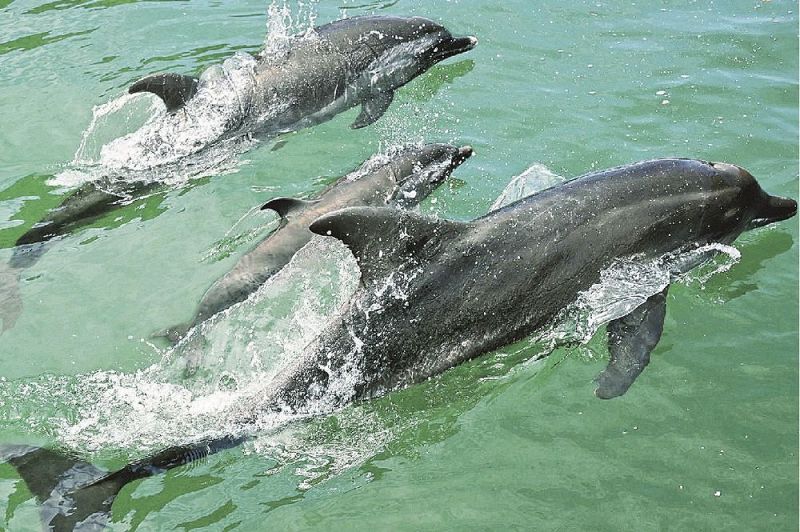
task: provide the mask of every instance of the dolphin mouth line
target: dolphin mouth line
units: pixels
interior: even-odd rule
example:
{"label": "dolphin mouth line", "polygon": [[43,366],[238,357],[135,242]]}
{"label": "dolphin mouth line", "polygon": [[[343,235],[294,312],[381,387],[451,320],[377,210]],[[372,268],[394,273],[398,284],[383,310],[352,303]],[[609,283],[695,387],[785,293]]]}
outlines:
{"label": "dolphin mouth line", "polygon": [[758,214],[760,214],[751,220],[748,225],[748,229],[760,227],[777,222],[786,220],[795,216],[797,212],[797,202],[793,199],[776,196],[769,196],[766,204]]}
{"label": "dolphin mouth line", "polygon": [[438,50],[433,53],[432,57],[435,62],[438,62],[443,60],[468,51],[474,48],[478,44],[478,39],[473,36],[469,36],[465,37],[454,37],[438,46]]}

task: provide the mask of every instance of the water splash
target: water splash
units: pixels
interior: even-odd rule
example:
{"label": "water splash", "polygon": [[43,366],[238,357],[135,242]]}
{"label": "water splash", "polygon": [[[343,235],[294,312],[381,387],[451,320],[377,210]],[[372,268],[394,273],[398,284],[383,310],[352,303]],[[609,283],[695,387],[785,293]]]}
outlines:
{"label": "water splash", "polygon": [[212,66],[202,73],[198,82],[197,91],[188,104],[176,112],[169,113],[163,108],[135,132],[116,139],[103,146],[100,152],[100,164],[110,169],[145,169],[172,163],[196,154],[213,143],[230,137],[229,133],[245,126],[255,84],[255,73],[256,59],[244,52],[238,52],[221,64]]}
{"label": "water splash", "polygon": [[263,50],[260,55],[264,56],[283,57],[289,50],[292,40],[298,38],[310,38],[316,25],[318,0],[299,0],[295,2],[272,0],[267,11],[266,33]]}
{"label": "water splash", "polygon": [[494,211],[499,209],[514,202],[566,181],[565,178],[554,173],[544,165],[539,163],[534,163],[522,173],[512,179],[491,206],[489,211]]}
{"label": "water splash", "polygon": [[[94,106],[92,110],[92,118],[89,124],[82,134],[79,146],[74,155],[72,164],[78,166],[98,164],[100,147],[106,142],[102,139],[110,135],[103,135],[101,131],[104,127],[118,128],[122,126],[127,127],[137,121],[141,124],[147,117],[155,114],[160,108],[157,98],[143,99],[127,93],[106,103]],[[115,123],[113,119],[115,114],[125,111],[125,115],[122,120],[122,124]],[[110,138],[116,138],[121,132],[113,131]],[[139,104],[143,104],[146,109],[141,110],[142,105],[132,105],[134,101]],[[141,116],[143,111],[145,116]]]}
{"label": "water splash", "polygon": [[[72,162],[51,181],[56,186],[75,186],[110,176],[123,181],[162,181],[168,184],[181,185],[190,179],[233,171],[237,168],[236,157],[254,144],[251,134],[258,131],[259,126],[279,114],[288,104],[279,102],[256,110],[253,99],[257,58],[243,52],[237,52],[222,63],[209,68],[201,74],[196,92],[188,106],[169,114],[160,99],[150,94],[123,95],[93,108],[92,119],[83,133]],[[276,61],[285,55],[294,39],[313,37],[317,0],[302,1],[293,6],[286,0],[272,2],[268,10],[267,35],[261,57],[273,56]]]}
{"label": "water splash", "polygon": [[[161,362],[131,374],[103,370],[83,376],[45,376],[33,381],[0,382],[0,417],[7,423],[59,441],[72,448],[88,452],[136,451],[140,453],[170,445],[227,434],[253,433],[273,430],[294,417],[272,413],[258,418],[254,424],[249,420],[262,402],[266,390],[278,371],[297,356],[353,293],[358,283],[359,271],[354,258],[341,243],[331,238],[317,237],[299,252],[287,266],[245,301],[226,310],[197,327],[174,348],[164,353]],[[184,376],[187,359],[198,366],[191,379]]]}
{"label": "water splash", "polygon": [[740,252],[731,246],[717,243],[712,243],[685,250],[677,251],[652,259],[633,257],[618,260],[608,268],[601,272],[600,281],[578,295],[576,301],[562,312],[555,324],[542,335],[541,339],[554,345],[569,343],[587,343],[602,325],[626,315],[641,305],[650,297],[660,292],[671,283],[680,282],[687,284],[707,282],[712,276],[729,270],[741,257]]}

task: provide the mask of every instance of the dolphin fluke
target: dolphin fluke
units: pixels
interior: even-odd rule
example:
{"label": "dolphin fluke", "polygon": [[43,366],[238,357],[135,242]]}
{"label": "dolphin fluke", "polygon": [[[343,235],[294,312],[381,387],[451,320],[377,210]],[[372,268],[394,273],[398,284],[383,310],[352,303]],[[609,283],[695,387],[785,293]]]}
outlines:
{"label": "dolphin fluke", "polygon": [[138,81],[131,86],[128,91],[131,94],[142,92],[149,92],[161,98],[167,107],[167,111],[172,112],[181,108],[197,92],[198,78],[172,73],[163,73],[148,76]]}
{"label": "dolphin fluke", "polygon": [[92,465],[67,454],[47,449],[27,446],[5,446],[0,449],[0,458],[12,465],[41,505],[40,513],[43,523],[48,530],[67,531],[78,529],[92,529],[104,527],[114,499],[125,482],[120,483],[118,478],[105,481],[108,474]]}
{"label": "dolphin fluke", "polygon": [[217,452],[237,446],[244,442],[245,437],[227,436],[222,438],[169,448],[147,458],[132,463],[115,472],[106,472],[67,453],[37,447],[18,445],[0,447],[0,461],[5,461],[13,466],[41,505],[40,513],[45,527],[56,532],[78,530],[97,530],[105,528],[114,499],[122,488],[130,482],[164,472],[168,470],[206,457]]}

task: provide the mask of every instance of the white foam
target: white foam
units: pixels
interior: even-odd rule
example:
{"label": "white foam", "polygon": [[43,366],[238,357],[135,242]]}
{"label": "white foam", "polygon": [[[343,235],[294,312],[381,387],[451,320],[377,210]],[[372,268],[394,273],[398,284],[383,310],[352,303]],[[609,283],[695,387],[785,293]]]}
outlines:
{"label": "white foam", "polygon": [[[713,243],[671,253],[652,259],[633,257],[619,259],[601,273],[600,281],[579,294],[575,302],[563,311],[555,326],[545,332],[542,338],[554,344],[573,342],[587,343],[599,327],[615,319],[625,316],[642,304],[651,296],[661,291],[673,282],[694,283],[704,283],[714,275],[728,270],[740,259],[741,253],[731,246],[717,243]],[[712,265],[709,270],[704,265]]]}

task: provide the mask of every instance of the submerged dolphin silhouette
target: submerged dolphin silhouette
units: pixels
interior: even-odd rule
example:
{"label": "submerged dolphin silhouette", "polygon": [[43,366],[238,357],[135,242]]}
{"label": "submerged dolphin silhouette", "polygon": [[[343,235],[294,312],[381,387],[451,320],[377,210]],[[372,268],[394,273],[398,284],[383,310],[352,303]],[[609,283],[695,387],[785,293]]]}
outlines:
{"label": "submerged dolphin silhouette", "polygon": [[456,168],[473,154],[470,146],[459,148],[443,144],[430,144],[422,146],[408,146],[388,155],[379,155],[370,159],[355,171],[340,178],[312,200],[277,198],[266,203],[261,209],[271,209],[281,216],[281,226],[241,257],[234,268],[213,284],[204,295],[192,319],[188,322],[168,329],[163,334],[173,341],[177,341],[192,327],[227,308],[245,299],[288,263],[297,251],[314,237],[307,227],[317,218],[332,211],[353,206],[392,206],[411,208],[427,197]]}
{"label": "submerged dolphin silhouette", "polygon": [[[354,252],[362,273],[362,284],[344,310],[302,354],[279,373],[265,391],[264,410],[325,414],[350,402],[416,383],[462,362],[522,338],[553,321],[558,312],[599,279],[600,273],[617,259],[634,256],[653,257],[716,242],[731,242],[743,231],[795,216],[796,201],[767,195],[748,172],[736,166],[685,159],[666,159],[638,163],[587,175],[530,196],[470,222],[452,222],[390,208],[352,207],[322,216],[311,225],[312,232],[337,237]],[[170,448],[107,475],[86,463],[51,450],[15,446],[4,453],[42,503],[45,522],[59,531],[103,521],[119,489],[127,482],[152,475],[242,442],[242,438],[233,436]],[[598,379],[597,396],[607,399],[624,393],[645,367],[662,331],[665,306],[665,290],[608,326],[610,363]]]}

